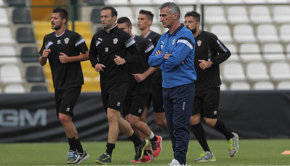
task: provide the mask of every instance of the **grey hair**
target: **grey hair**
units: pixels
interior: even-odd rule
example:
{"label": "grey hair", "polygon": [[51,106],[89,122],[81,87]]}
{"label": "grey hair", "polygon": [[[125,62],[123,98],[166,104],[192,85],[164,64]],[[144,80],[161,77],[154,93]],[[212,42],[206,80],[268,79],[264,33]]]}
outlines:
{"label": "grey hair", "polygon": [[168,7],[169,8],[169,12],[172,14],[177,13],[178,15],[178,19],[180,19],[180,9],[175,3],[171,2],[165,2],[167,3],[163,3],[159,9],[163,9],[164,7]]}

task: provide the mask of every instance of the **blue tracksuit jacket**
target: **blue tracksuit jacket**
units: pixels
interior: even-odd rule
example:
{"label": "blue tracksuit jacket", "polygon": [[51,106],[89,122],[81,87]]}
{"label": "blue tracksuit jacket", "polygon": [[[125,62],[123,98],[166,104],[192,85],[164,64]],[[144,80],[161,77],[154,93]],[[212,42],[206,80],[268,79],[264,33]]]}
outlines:
{"label": "blue tracksuit jacket", "polygon": [[[156,67],[160,67],[162,71],[162,88],[170,88],[192,83],[196,80],[196,72],[194,68],[194,64],[195,42],[192,32],[182,25],[171,34],[170,35],[169,31],[163,34],[160,38],[158,43],[153,52],[149,57],[148,62],[150,66]],[[171,54],[167,60],[163,58],[165,54]],[[157,49],[163,53],[159,55],[156,55]]]}

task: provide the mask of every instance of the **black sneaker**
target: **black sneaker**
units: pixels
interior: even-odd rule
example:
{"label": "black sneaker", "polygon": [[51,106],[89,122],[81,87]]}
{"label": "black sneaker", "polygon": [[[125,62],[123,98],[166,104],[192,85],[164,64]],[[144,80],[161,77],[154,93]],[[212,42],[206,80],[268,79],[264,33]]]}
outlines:
{"label": "black sneaker", "polygon": [[78,161],[75,163],[79,164],[90,157],[90,155],[85,152],[87,151],[83,151],[83,153],[78,153],[79,157]]}
{"label": "black sneaker", "polygon": [[104,165],[110,163],[111,163],[111,156],[105,152],[97,159],[96,158],[96,163],[103,164]]}
{"label": "black sneaker", "polygon": [[135,161],[139,160],[143,157],[145,148],[148,146],[148,141],[146,138],[145,140],[141,140],[141,143],[143,143],[139,146],[135,147],[135,155],[134,159]]}

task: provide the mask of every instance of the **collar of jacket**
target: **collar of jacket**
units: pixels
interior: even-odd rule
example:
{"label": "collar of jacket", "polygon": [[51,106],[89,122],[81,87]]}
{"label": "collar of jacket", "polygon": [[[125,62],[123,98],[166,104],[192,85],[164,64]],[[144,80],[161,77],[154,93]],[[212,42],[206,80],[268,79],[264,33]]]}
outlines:
{"label": "collar of jacket", "polygon": [[182,24],[171,34],[169,33],[169,29],[167,32],[169,36],[175,36],[178,32],[179,31],[185,26]]}

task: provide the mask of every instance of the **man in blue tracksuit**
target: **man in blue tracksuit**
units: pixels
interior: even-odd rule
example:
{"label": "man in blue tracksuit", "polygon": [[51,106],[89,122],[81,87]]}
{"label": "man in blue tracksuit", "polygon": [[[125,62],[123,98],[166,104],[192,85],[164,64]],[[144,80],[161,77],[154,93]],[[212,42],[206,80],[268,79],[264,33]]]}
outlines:
{"label": "man in blue tracksuit", "polygon": [[163,99],[167,122],[172,141],[172,146],[174,153],[174,158],[169,165],[172,166],[186,165],[186,155],[188,147],[189,137],[189,133],[188,126],[193,106],[194,90],[194,83],[196,79],[196,73],[194,67],[194,60],[195,44],[194,38],[191,32],[181,24],[179,20],[180,16],[180,9],[175,3],[167,2],[160,7],[160,21],[164,27],[169,29],[169,31],[163,34],[153,52],[149,58],[149,65],[155,67],[161,67],[162,73]]}

